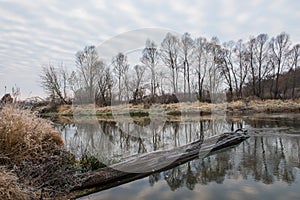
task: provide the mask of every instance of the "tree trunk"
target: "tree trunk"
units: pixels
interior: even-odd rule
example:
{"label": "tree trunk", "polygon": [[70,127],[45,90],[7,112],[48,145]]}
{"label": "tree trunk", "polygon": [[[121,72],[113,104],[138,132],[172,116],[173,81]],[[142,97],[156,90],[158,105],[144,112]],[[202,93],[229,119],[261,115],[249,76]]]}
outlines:
{"label": "tree trunk", "polygon": [[198,76],[198,100],[201,101],[202,101],[202,94],[201,79],[201,74],[199,69]]}
{"label": "tree trunk", "polygon": [[191,98],[191,94],[190,79],[190,73],[189,64],[187,61],[187,82],[188,90],[188,94],[189,102]]}
{"label": "tree trunk", "polygon": [[277,99],[279,94],[279,82],[280,72],[281,66],[281,62],[279,61],[278,67],[276,75],[275,89],[274,98]]}
{"label": "tree trunk", "polygon": [[296,80],[296,74],[297,60],[295,62],[295,68],[293,72],[293,79],[292,94],[292,99],[295,100],[295,94]]}

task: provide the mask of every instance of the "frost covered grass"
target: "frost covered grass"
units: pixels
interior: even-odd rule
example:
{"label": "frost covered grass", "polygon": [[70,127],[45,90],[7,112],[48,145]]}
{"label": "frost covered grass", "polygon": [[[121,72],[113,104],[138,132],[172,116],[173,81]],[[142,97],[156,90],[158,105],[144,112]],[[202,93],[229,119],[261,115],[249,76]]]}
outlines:
{"label": "frost covered grass", "polygon": [[18,178],[14,173],[6,171],[5,167],[0,167],[0,199],[6,199],[11,200],[9,199],[18,200],[26,200],[32,198],[34,194],[24,188],[22,188],[18,182]]}
{"label": "frost covered grass", "polygon": [[40,118],[30,111],[11,105],[9,105],[2,108],[0,112],[0,199],[29,199],[54,198],[61,194],[66,192],[69,187],[74,184],[73,176],[76,171],[76,162],[75,157],[64,149],[63,142],[58,132],[53,127],[49,121]]}
{"label": "frost covered grass", "polygon": [[39,118],[28,110],[24,110],[14,106],[6,106],[1,110],[0,115],[0,157],[2,160],[6,160],[10,163],[18,163],[25,160],[33,160],[40,156],[47,149],[56,149],[64,144],[58,132],[56,132],[48,121],[44,119]]}

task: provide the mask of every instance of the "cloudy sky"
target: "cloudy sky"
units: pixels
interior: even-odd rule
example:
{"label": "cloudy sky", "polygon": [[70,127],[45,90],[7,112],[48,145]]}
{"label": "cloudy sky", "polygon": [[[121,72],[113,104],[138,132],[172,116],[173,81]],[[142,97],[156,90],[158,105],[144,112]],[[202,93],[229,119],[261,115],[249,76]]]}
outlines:
{"label": "cloudy sky", "polygon": [[193,37],[204,36],[208,38],[216,35],[222,42],[230,40],[246,39],[251,35],[255,36],[260,33],[266,33],[271,36],[275,36],[283,31],[289,33],[294,44],[300,42],[300,29],[299,25],[300,13],[300,0],[253,0],[249,1],[233,0],[179,0],[175,1],[153,0],[124,0],[120,1],[112,0],[87,0],[83,1],[69,0],[0,0],[0,94],[4,93],[5,85],[8,92],[15,84],[21,88],[22,98],[38,95],[44,96],[39,81],[39,74],[41,70],[41,66],[51,64],[57,65],[62,63],[71,70],[75,65],[75,53],[88,45],[98,45],[119,34],[141,28],[161,28],[173,30],[179,33],[189,32]]}

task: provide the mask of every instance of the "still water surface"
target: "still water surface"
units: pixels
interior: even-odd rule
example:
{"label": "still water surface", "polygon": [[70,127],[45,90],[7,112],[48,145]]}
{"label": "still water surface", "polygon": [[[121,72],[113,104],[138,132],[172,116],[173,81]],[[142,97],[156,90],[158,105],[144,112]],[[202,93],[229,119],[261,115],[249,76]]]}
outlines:
{"label": "still water surface", "polygon": [[154,125],[147,118],[129,122],[125,120],[118,122],[98,121],[94,123],[88,120],[81,120],[77,123],[60,126],[61,132],[69,150],[79,156],[83,153],[88,153],[95,156],[104,163],[109,164],[119,162],[133,155],[174,148],[191,142],[199,138],[208,138],[214,135],[239,128],[246,128],[251,136],[248,140],[233,148],[227,149],[208,157],[193,160],[169,170],[113,188],[90,195],[80,199],[214,199],[300,199],[300,114],[274,114],[272,115],[256,115],[240,117],[228,117],[224,119],[190,119],[171,121]]}

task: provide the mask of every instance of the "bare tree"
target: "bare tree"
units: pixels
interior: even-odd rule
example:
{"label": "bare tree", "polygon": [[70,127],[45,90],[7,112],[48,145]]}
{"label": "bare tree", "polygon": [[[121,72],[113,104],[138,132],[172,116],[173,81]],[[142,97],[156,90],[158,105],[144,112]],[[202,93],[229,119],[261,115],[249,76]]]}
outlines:
{"label": "bare tree", "polygon": [[151,73],[151,96],[153,97],[156,93],[156,89],[157,85],[156,80],[156,67],[159,61],[159,51],[155,42],[148,39],[147,39],[145,47],[142,52],[142,56],[141,61],[146,67],[150,69]]}
{"label": "bare tree", "polygon": [[208,54],[210,65],[208,69],[208,83],[210,94],[210,95],[211,100],[217,100],[218,93],[220,93],[220,90],[222,82],[221,83],[222,79],[221,74],[219,69],[220,67],[218,66],[222,65],[223,60],[221,47],[219,43],[219,41],[217,37],[213,37],[209,43],[208,46],[209,50],[209,54]]}
{"label": "bare tree", "polygon": [[248,73],[248,70],[249,56],[247,51],[245,45],[242,40],[240,40],[236,43],[235,50],[238,66],[236,71],[235,71],[238,75],[238,83],[236,83],[237,89],[237,93],[239,98],[243,98],[243,87],[245,83],[246,78]]}
{"label": "bare tree", "polygon": [[176,36],[171,34],[172,33],[167,33],[167,34],[162,43],[161,44],[161,59],[166,66],[170,69],[171,75],[171,81],[173,93],[176,94],[178,93],[178,82],[179,62],[179,49],[180,45],[179,40]]}
{"label": "bare tree", "polygon": [[229,86],[229,90],[232,98],[233,94],[233,89],[234,87],[236,97],[238,98],[242,98],[242,90],[246,80],[248,68],[250,57],[245,45],[242,41],[242,40],[237,41],[239,42],[235,42],[231,41],[223,44],[224,48],[221,48],[221,53],[219,57],[218,56],[219,61],[218,63],[221,70],[221,73],[224,77],[228,86]]}
{"label": "bare tree", "polygon": [[234,98],[233,97],[233,86],[234,82],[236,82],[237,78],[234,70],[233,55],[233,51],[235,43],[234,41],[230,41],[223,44],[224,48],[222,50],[222,58],[220,58],[224,61],[220,63],[222,65],[219,65],[221,73],[224,77],[227,85],[228,85],[229,89],[230,99]]}
{"label": "bare tree", "polygon": [[81,92],[86,94],[87,95],[85,99],[89,102],[89,103],[94,101],[97,88],[97,73],[101,72],[103,68],[104,64],[103,62],[99,60],[99,57],[96,49],[95,46],[86,46],[83,51],[80,51],[76,53],[76,62],[78,71],[77,74],[77,80],[81,85]]}
{"label": "bare tree", "polygon": [[181,38],[181,57],[183,65],[184,77],[184,93],[186,93],[186,87],[189,96],[190,98],[191,93],[190,74],[190,69],[191,59],[193,47],[193,40],[190,35],[189,33],[184,33],[182,37]]}
{"label": "bare tree", "polygon": [[256,89],[257,81],[258,83],[257,77],[258,77],[257,73],[257,69],[255,63],[255,47],[256,39],[254,38],[250,38],[246,45],[247,51],[249,55],[249,68],[251,79],[250,77],[252,84],[251,82],[252,88],[252,95],[257,95]]}
{"label": "bare tree", "polygon": [[56,68],[52,65],[48,64],[50,65],[42,67],[42,74],[40,75],[41,81],[42,86],[52,99],[53,100],[57,99],[57,98],[62,102],[66,104],[67,104],[66,97],[67,99],[67,94],[66,90],[67,86],[67,82],[68,78],[67,77],[67,73],[61,64],[60,68]]}
{"label": "bare tree", "polygon": [[76,92],[76,91],[80,89],[81,88],[80,79],[79,80],[78,75],[76,71],[72,71],[69,77],[68,76],[68,80],[69,86],[74,95]]}
{"label": "bare tree", "polygon": [[194,54],[195,65],[197,78],[198,90],[198,97],[199,101],[202,101],[203,99],[204,86],[204,81],[206,77],[207,72],[208,58],[208,41],[203,37],[198,37],[200,38],[195,39],[194,43],[193,56]]}
{"label": "bare tree", "polygon": [[275,81],[274,98],[278,98],[279,96],[279,77],[285,65],[286,60],[288,53],[290,44],[290,40],[289,35],[283,32],[274,38],[271,39],[270,46],[272,54],[272,59],[274,71]]}
{"label": "bare tree", "polygon": [[104,71],[105,72],[102,72],[98,73],[97,82],[98,89],[97,96],[97,102],[101,105],[106,106],[110,105],[111,100],[112,96],[112,88],[114,83],[113,80],[112,73],[110,69],[111,68],[106,67]]}
{"label": "bare tree", "polygon": [[142,65],[135,65],[134,68],[135,73],[135,77],[133,81],[133,99],[135,102],[137,98],[138,98],[142,99],[144,92],[142,86],[142,81],[144,77],[144,75],[146,68]]}
{"label": "bare tree", "polygon": [[[137,65],[130,69],[126,54],[118,53],[112,60],[113,71],[109,70],[99,58],[95,46],[88,46],[76,53],[76,61],[77,69],[69,75],[65,69],[49,65],[44,67],[41,75],[42,85],[46,92],[55,99],[67,104],[68,86],[76,96],[80,95],[87,103],[91,103],[95,98],[101,103],[107,103],[108,99],[112,97],[112,86],[119,90],[115,93],[119,101],[132,99],[142,98],[144,92],[143,90],[145,74],[150,76],[150,84],[146,86],[151,90],[151,97],[157,94],[168,92],[176,94],[182,91],[186,97],[191,97],[192,92],[198,93],[198,99],[202,102],[206,88],[212,93],[223,87],[221,83],[223,78],[231,97],[242,98],[246,95],[254,95],[265,99],[265,90],[269,89],[272,98],[280,98],[282,91],[286,98],[291,90],[291,97],[296,98],[297,76],[299,65],[299,43],[290,50],[290,36],[284,32],[269,40],[267,34],[260,34],[255,37],[251,37],[246,43],[241,40],[225,42],[221,46],[217,36],[208,41],[203,36],[193,40],[190,34],[186,33],[179,37],[168,32],[160,45],[160,50],[154,41],[147,39],[140,61],[144,65]],[[158,67],[159,62],[164,63],[162,67]],[[285,74],[285,69],[290,70]],[[129,71],[133,75],[129,77]],[[293,83],[288,82],[293,79]]]}
{"label": "bare tree", "polygon": [[298,66],[300,62],[299,63],[300,55],[300,44],[295,44],[297,45],[294,45],[289,53],[289,58],[290,62],[289,63],[291,72],[292,70],[293,72],[293,76],[292,93],[292,98],[295,99],[295,94],[296,78],[296,70],[300,67]]}
{"label": "bare tree", "polygon": [[256,68],[258,73],[257,75],[258,89],[256,92],[259,97],[263,98],[263,93],[262,80],[266,78],[266,77],[270,71],[271,70],[268,56],[269,50],[269,46],[267,45],[268,43],[268,35],[266,34],[260,34],[256,37],[255,42],[255,56]]}
{"label": "bare tree", "polygon": [[117,76],[118,82],[118,100],[121,101],[122,99],[122,92],[125,88],[126,90],[126,95],[128,98],[128,86],[127,73],[129,69],[129,65],[128,63],[127,56],[120,52],[113,58],[112,63],[114,67],[114,71],[116,76]]}

